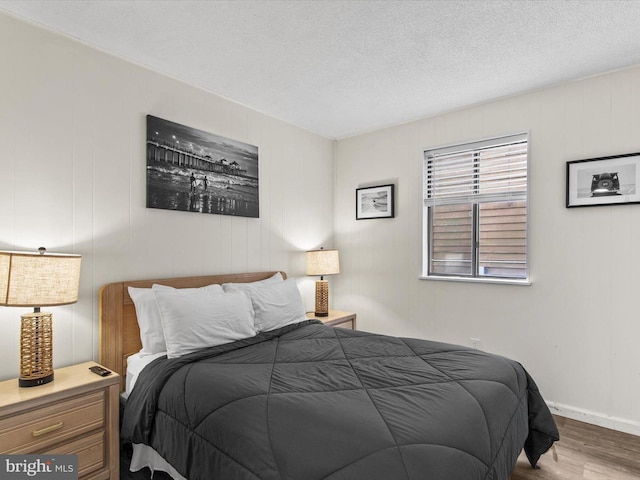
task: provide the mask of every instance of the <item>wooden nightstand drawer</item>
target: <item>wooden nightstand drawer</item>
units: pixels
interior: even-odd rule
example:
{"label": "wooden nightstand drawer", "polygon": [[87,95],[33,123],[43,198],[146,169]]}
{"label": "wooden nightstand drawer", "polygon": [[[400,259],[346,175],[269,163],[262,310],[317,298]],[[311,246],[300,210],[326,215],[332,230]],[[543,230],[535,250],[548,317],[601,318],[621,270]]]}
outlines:
{"label": "wooden nightstand drawer", "polygon": [[340,328],[344,328],[348,329],[355,330],[355,323],[353,319],[350,319],[345,321],[339,322],[332,324],[333,327]]}
{"label": "wooden nightstand drawer", "polygon": [[[0,452],[6,454],[39,452],[58,443],[64,442],[94,430],[104,428],[105,403],[103,390],[53,403],[41,408],[28,411],[0,421]],[[55,453],[66,453],[59,451]]]}
{"label": "wooden nightstand drawer", "polygon": [[104,455],[105,449],[105,435],[104,431],[99,431],[66,444],[55,446],[48,450],[41,452],[47,454],[71,454],[78,455],[78,469],[79,477],[82,478],[91,473],[101,469],[105,466],[105,459]]}
{"label": "wooden nightstand drawer", "polygon": [[339,311],[335,310],[330,310],[328,316],[322,317],[315,317],[313,312],[307,313],[307,317],[322,321],[326,325],[334,327],[356,330],[356,314],[352,312]]}

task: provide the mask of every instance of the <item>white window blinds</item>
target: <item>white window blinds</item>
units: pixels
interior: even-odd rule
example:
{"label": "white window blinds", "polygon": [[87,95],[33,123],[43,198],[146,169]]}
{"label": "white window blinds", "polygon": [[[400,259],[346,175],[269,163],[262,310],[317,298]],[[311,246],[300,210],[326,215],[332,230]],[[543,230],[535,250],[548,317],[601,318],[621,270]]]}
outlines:
{"label": "white window blinds", "polygon": [[424,206],[464,204],[505,201],[527,201],[527,152],[528,146],[526,133],[502,138],[424,151]]}

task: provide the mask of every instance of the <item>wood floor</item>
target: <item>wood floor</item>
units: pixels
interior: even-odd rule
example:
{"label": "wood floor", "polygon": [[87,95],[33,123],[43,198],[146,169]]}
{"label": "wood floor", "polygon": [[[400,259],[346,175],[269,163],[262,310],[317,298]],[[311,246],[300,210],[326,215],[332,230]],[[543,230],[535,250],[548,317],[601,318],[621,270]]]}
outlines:
{"label": "wood floor", "polygon": [[509,480],[640,480],[640,437],[610,430],[561,417],[555,417],[560,434],[560,441],[555,444],[558,460],[554,461],[551,451],[547,452],[538,463],[539,469],[532,469],[523,454],[520,458]]}

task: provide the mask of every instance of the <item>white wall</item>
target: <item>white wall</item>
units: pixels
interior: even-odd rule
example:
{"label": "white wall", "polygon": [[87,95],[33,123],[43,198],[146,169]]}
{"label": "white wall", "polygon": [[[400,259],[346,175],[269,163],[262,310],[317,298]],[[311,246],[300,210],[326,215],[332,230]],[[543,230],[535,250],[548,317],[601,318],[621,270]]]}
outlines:
{"label": "white wall", "polygon": [[[0,231],[0,250],[35,250],[42,245],[52,251],[83,254],[80,301],[72,306],[49,308],[54,314],[54,367],[98,358],[98,328],[97,291],[105,283],[131,279],[284,269],[291,276],[305,276],[304,250],[324,245],[330,247],[333,217],[334,143],[201,90],[85,46],[80,43],[0,14]],[[260,175],[260,219],[149,209],[145,209],[145,165],[146,113],[258,146]],[[0,380],[18,376],[19,316],[29,309],[1,307],[0,312]],[[309,310],[313,310],[313,281],[302,277],[298,282]]]}
{"label": "white wall", "polygon": [[[640,264],[640,205],[571,209],[565,209],[565,170],[567,161],[640,151],[640,67],[514,97],[339,141],[336,150],[336,243],[341,255],[341,274],[332,279],[335,305],[358,313],[358,328],[390,334],[421,337],[471,346],[469,338],[481,338],[481,348],[520,360],[537,381],[545,398],[564,414],[640,434],[640,327],[638,295]],[[421,271],[422,149],[523,131],[530,131],[530,250],[531,286],[491,285],[418,280]],[[354,221],[355,188],[386,183],[396,183],[397,214],[395,219]]]}

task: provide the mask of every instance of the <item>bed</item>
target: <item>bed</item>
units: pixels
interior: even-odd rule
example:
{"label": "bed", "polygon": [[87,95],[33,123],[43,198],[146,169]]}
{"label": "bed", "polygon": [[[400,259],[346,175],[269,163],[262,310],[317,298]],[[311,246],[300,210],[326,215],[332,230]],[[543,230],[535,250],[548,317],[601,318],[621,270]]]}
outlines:
{"label": "bed", "polygon": [[[167,354],[157,353],[135,372],[135,385],[127,389],[121,430],[122,439],[142,449],[134,469],[144,466],[169,472],[174,478],[194,480],[321,480],[468,479],[507,480],[523,447],[532,467],[559,436],[553,419],[531,376],[515,361],[469,348],[425,340],[393,337],[330,327],[299,314],[301,301],[283,312],[283,318],[295,310],[296,320],[283,322],[273,315],[265,322],[267,309],[284,307],[279,293],[296,284],[282,272],[254,273],[130,281],[105,285],[100,291],[100,363],[122,375],[122,391],[127,385],[127,363],[139,365],[143,348],[136,308],[129,292],[152,291],[162,312]],[[214,346],[202,346],[200,337],[186,350],[176,352],[172,336],[184,335],[204,308],[201,299],[218,303],[232,298],[251,302],[256,331],[241,332],[227,321],[231,341],[216,341]],[[193,315],[169,310],[178,299]],[[171,314],[177,315],[176,327],[164,321]],[[235,319],[235,306],[223,315]],[[190,291],[199,296],[197,301],[187,300]]]}

